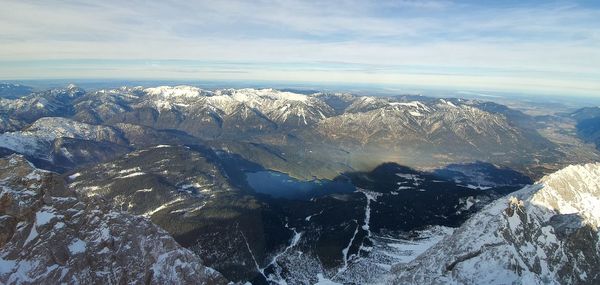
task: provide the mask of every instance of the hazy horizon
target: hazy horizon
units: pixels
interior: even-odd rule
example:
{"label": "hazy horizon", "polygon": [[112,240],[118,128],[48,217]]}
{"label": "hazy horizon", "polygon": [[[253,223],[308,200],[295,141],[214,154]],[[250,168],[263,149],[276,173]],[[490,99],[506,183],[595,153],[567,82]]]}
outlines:
{"label": "hazy horizon", "polygon": [[507,1],[483,4],[477,1],[379,1],[375,3],[364,1],[321,2],[303,1],[240,1],[187,3],[176,1],[165,1],[158,3],[105,1],[96,3],[91,1],[5,1],[0,16],[0,80],[51,79],[111,79],[231,81],[309,82],[317,84],[362,84],[386,87],[401,86],[469,90],[596,96],[600,96],[600,5],[591,1]]}

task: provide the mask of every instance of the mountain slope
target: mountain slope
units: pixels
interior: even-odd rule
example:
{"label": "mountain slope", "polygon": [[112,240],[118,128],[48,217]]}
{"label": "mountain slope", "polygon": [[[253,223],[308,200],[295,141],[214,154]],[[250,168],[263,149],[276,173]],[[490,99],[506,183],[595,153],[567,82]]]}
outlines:
{"label": "mountain slope", "polygon": [[216,271],[203,265],[199,258],[179,245],[165,232],[145,219],[114,211],[98,202],[79,199],[74,193],[65,188],[60,177],[53,173],[36,169],[21,156],[15,155],[0,160],[0,270],[0,284],[52,284],[67,283],[100,284],[132,283],[161,284],[195,283],[210,284],[225,284],[226,280]]}
{"label": "mountain slope", "polygon": [[162,86],[143,90],[145,95],[132,105],[132,110],[121,113],[109,120],[114,123],[121,122],[132,123],[162,129],[166,128],[183,130],[193,135],[203,138],[214,138],[223,135],[240,137],[272,132],[282,129],[298,128],[311,124],[333,114],[334,110],[320,99],[306,95],[269,89],[223,89],[212,91],[205,90],[190,86]]}
{"label": "mountain slope", "polygon": [[[0,113],[5,114],[15,122],[19,122],[21,127],[34,122],[41,117],[60,116],[65,117],[74,114],[73,101],[85,94],[85,91],[73,85],[70,85],[66,88],[54,89],[33,93],[25,97],[12,100],[6,99],[0,99]],[[17,130],[13,128],[0,131],[13,130]]]}
{"label": "mountain slope", "polygon": [[4,83],[0,83],[0,98],[12,99],[16,99],[29,94],[33,91],[33,88],[31,87],[19,84]]}
{"label": "mountain slope", "polygon": [[0,133],[0,148],[25,155],[29,158],[44,163],[52,164],[50,169],[59,169],[67,165],[75,165],[88,162],[98,162],[105,158],[120,154],[128,151],[127,142],[119,130],[108,126],[91,125],[60,117],[44,117],[36,120],[33,124],[21,131]]}
{"label": "mountain slope", "polygon": [[389,282],[395,284],[510,284],[522,282],[526,284],[598,284],[600,277],[597,269],[600,268],[600,237],[598,233],[600,222],[600,163],[567,167],[553,174],[544,177],[537,184],[523,189],[497,201],[486,207],[467,221],[449,237],[439,243],[408,265],[398,266],[394,269],[395,275]]}
{"label": "mountain slope", "polygon": [[[518,126],[501,113],[491,113],[478,108],[472,101],[423,98],[418,100],[408,101],[388,101],[384,106],[375,108],[359,107],[365,111],[348,112],[319,121],[311,128],[306,128],[295,133],[300,139],[311,142],[337,145],[346,149],[353,154],[349,157],[352,167],[365,168],[360,164],[378,164],[384,161],[392,161],[415,167],[436,168],[446,164],[479,160],[510,167],[529,174],[535,167],[560,160],[563,155],[557,151],[555,145],[541,136],[531,134],[537,132]],[[366,105],[376,107],[382,99],[372,99],[373,103]]]}
{"label": "mountain slope", "polygon": [[135,87],[131,88],[125,87],[117,89],[101,90],[83,95],[73,102],[74,113],[73,118],[79,121],[91,124],[99,124],[103,123],[110,118],[118,114],[132,110],[131,109],[131,104],[137,101],[143,93],[141,87]]}
{"label": "mountain slope", "polygon": [[[493,147],[497,148],[497,152],[510,150],[501,147],[523,143],[523,135],[518,128],[509,124],[503,116],[495,115],[465,104],[456,104],[445,100],[441,99],[433,104],[418,101],[404,102],[390,102],[386,106],[365,112],[357,113],[349,113],[322,121],[318,125],[317,130],[324,137],[344,143],[354,142],[361,145],[376,144],[409,145],[418,145],[423,143],[433,148],[442,146],[451,151],[471,150],[477,152],[486,152]],[[454,141],[453,145],[447,145],[448,140]]]}
{"label": "mountain slope", "polygon": [[[81,122],[117,127],[124,124],[133,127],[140,126],[153,131],[179,131],[184,136],[216,141],[239,141],[269,146],[280,151],[281,156],[289,161],[278,162],[277,168],[298,177],[318,176],[331,178],[349,169],[368,170],[384,162],[391,161],[418,168],[436,168],[447,164],[479,160],[513,168],[529,175],[538,175],[548,167],[565,162],[565,155],[559,151],[557,146],[538,134],[530,116],[498,104],[460,99],[440,99],[421,96],[371,97],[341,93],[337,94],[321,93],[305,94],[269,89],[226,89],[206,90],[191,86],[127,87],[103,90],[86,93],[73,86],[63,89],[56,89],[40,92],[15,100],[0,100],[0,131],[18,131],[42,117],[59,116]],[[304,170],[311,169],[310,163],[300,171],[295,161],[308,161],[314,158],[326,162],[326,174]],[[148,145],[181,143],[152,140]],[[247,156],[240,148],[240,155]]]}
{"label": "mountain slope", "polygon": [[[99,197],[106,203],[117,209],[136,215],[145,216],[168,232],[179,243],[201,257],[205,263],[223,273],[228,279],[236,281],[251,280],[259,274],[254,263],[265,264],[269,253],[287,241],[288,231],[283,227],[283,223],[265,205],[235,186],[240,178],[224,170],[222,163],[213,151],[205,147],[193,146],[159,145],[132,152],[126,155],[104,163],[78,170],[67,177],[70,188],[84,196]],[[247,250],[251,245],[252,251]]]}
{"label": "mountain slope", "polygon": [[575,119],[577,123],[576,127],[578,136],[584,140],[584,141],[593,143],[597,146],[595,147],[600,150],[600,107],[585,107],[587,108],[582,108],[570,114],[570,117]]}

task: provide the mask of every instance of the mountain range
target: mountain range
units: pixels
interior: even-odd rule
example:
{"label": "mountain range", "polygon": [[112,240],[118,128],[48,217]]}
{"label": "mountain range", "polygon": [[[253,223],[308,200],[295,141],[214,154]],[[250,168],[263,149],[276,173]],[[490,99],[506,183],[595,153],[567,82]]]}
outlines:
{"label": "mountain range", "polygon": [[[192,86],[125,87],[88,91],[70,86],[0,99],[0,174],[3,178],[0,203],[0,259],[0,282],[12,284],[72,282],[93,283],[141,281],[148,283],[261,284],[479,284],[502,284],[524,280],[536,284],[597,284],[598,240],[597,226],[599,164],[589,163],[599,154],[587,144],[596,142],[595,121],[600,113],[592,107],[550,116],[534,116],[498,103],[458,98],[437,98],[412,95],[386,96],[360,96],[347,93],[304,92],[270,89],[203,89]],[[576,121],[576,133],[567,133],[549,125]],[[576,142],[565,148],[564,138]]]}

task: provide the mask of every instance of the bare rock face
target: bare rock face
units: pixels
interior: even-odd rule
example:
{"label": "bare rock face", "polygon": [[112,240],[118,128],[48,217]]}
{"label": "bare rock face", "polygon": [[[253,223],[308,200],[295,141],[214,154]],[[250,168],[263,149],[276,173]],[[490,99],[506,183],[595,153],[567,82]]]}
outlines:
{"label": "bare rock face", "polygon": [[82,201],[71,191],[65,188],[59,175],[34,168],[21,156],[13,155],[0,161],[0,284],[57,284],[61,283],[94,284],[225,284],[226,280],[216,271],[202,265],[202,261],[190,251],[181,247],[167,233],[144,218],[114,211],[94,201]]}
{"label": "bare rock face", "polygon": [[409,264],[397,266],[392,270],[396,273],[389,281],[393,284],[600,284],[600,236],[598,232],[600,217],[600,163],[570,166],[543,178],[536,184],[525,188],[491,204],[475,215],[452,234]]}

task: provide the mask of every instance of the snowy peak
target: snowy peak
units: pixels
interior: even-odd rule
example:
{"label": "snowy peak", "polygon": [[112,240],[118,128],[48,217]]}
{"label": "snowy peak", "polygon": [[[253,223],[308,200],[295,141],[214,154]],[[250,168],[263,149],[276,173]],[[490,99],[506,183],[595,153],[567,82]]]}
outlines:
{"label": "snowy peak", "polygon": [[[444,101],[431,100],[393,101],[377,98],[363,97],[352,104],[345,113],[322,120],[316,125],[316,129],[319,133],[327,138],[349,144],[356,143],[363,145],[384,143],[389,144],[396,144],[402,147],[411,146],[415,148],[428,145],[427,151],[439,147],[444,148],[443,152],[465,153],[467,155],[473,155],[480,152],[485,154],[502,152],[504,153],[521,151],[530,148],[530,143],[522,130],[508,123],[504,116],[487,112],[471,106]],[[449,139],[460,143],[448,144]],[[522,149],[515,150],[517,144]],[[512,147],[499,150],[509,145]]]}
{"label": "snowy peak", "polygon": [[358,113],[371,111],[376,109],[383,108],[389,105],[389,101],[383,98],[379,98],[370,96],[361,96],[354,99],[352,102],[345,110],[346,113]]}
{"label": "snowy peak", "polygon": [[468,220],[450,236],[407,265],[399,265],[394,269],[395,274],[389,282],[395,284],[413,283],[424,284],[515,284],[521,282],[528,284],[599,284],[600,276],[597,270],[600,265],[598,218],[600,206],[600,163],[569,166],[553,174],[544,177],[537,183],[498,200],[487,206]]}
{"label": "snowy peak", "polygon": [[181,85],[183,86],[173,86],[175,87],[167,86],[162,86],[151,88],[143,89],[148,95],[159,96],[166,98],[171,97],[183,97],[192,98],[211,92],[200,89],[196,87],[191,86],[187,86]]}
{"label": "snowy peak", "polygon": [[144,89],[144,92],[149,95],[158,96],[165,98],[175,98],[179,97],[190,98],[194,98],[200,96],[228,96],[238,102],[251,102],[257,100],[285,100],[305,102],[310,98],[306,95],[276,90],[271,88],[265,89],[244,88],[242,89],[219,89],[214,91],[208,91],[192,86],[180,85],[182,86],[162,86]]}
{"label": "snowy peak", "polygon": [[452,102],[453,101],[443,99],[439,99],[439,102],[443,105],[445,105],[456,108],[459,107]]}
{"label": "snowy peak", "polygon": [[389,105],[394,106],[400,106],[412,108],[417,110],[430,111],[430,110],[424,103],[417,101],[412,101],[410,102],[390,102]]}
{"label": "snowy peak", "polygon": [[115,143],[123,143],[125,142],[120,133],[111,127],[98,125],[92,125],[75,121],[70,119],[59,117],[44,117],[34,122],[31,126],[22,131],[11,132],[7,132],[0,134],[0,147],[12,150],[16,152],[41,158],[47,157],[50,153],[51,143],[58,138],[71,138],[96,141],[105,141]]}
{"label": "snowy peak", "polygon": [[40,136],[46,134],[53,139],[59,137],[78,138],[90,140],[118,140],[116,132],[111,127],[87,124],[61,117],[44,117],[33,123],[30,127],[25,130],[28,132],[32,132],[39,133]]}
{"label": "snowy peak", "polygon": [[71,83],[72,84],[68,84],[65,88],[61,89],[57,89],[56,92],[61,92],[67,94],[69,97],[74,98],[79,97],[84,94],[85,94],[85,90],[81,88],[76,85]]}
{"label": "snowy peak", "polygon": [[276,90],[274,89],[260,89],[244,88],[246,89],[228,90],[233,98],[241,102],[247,102],[253,99],[257,99],[280,100],[286,100],[303,102],[307,102],[309,98],[308,96],[301,94]]}
{"label": "snowy peak", "polygon": [[0,83],[0,98],[15,99],[25,96],[29,94],[33,91],[33,87],[26,86],[19,84],[4,83]]}
{"label": "snowy peak", "polygon": [[581,165],[572,165],[545,177],[541,179],[539,183],[543,185],[542,189],[538,191],[532,196],[531,201],[534,205],[542,206],[562,214],[578,214],[595,227],[600,227],[600,163]]}
{"label": "snowy peak", "polygon": [[221,89],[213,91],[208,91],[190,86],[178,86],[174,87],[162,86],[154,88],[144,89],[149,98],[144,98],[137,106],[151,106],[160,112],[175,110],[182,112],[188,117],[197,118],[204,115],[203,122],[213,121],[224,122],[231,121],[235,123],[239,121],[247,121],[250,116],[256,121],[263,121],[263,129],[269,129],[268,124],[276,123],[286,126],[300,126],[309,125],[333,114],[333,109],[320,99],[306,95],[272,89],[254,89],[250,88],[240,89]]}
{"label": "snowy peak", "polygon": [[68,84],[66,88],[68,89],[66,90],[74,90],[79,88],[79,87],[72,83],[70,84]]}

